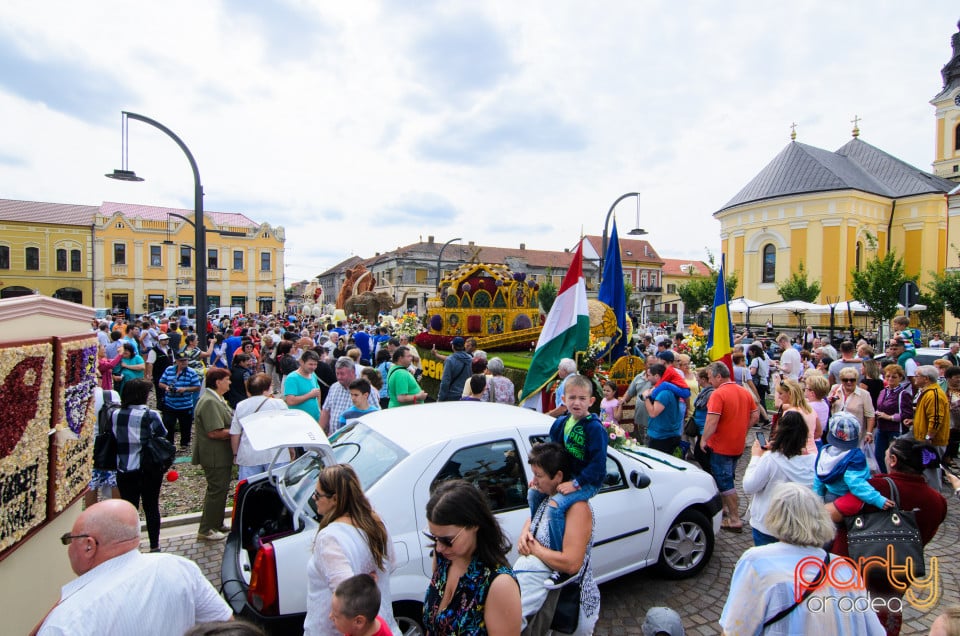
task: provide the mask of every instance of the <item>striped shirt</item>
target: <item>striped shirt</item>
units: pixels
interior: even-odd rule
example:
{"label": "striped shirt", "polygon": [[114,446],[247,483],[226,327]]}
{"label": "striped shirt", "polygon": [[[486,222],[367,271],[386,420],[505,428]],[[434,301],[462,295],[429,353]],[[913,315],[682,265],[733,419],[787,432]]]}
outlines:
{"label": "striped shirt", "polygon": [[122,408],[113,414],[113,430],[117,440],[117,465],[119,473],[132,472],[140,469],[141,451],[142,445],[152,436],[166,436],[167,432],[163,424],[159,413],[149,408],[145,405],[136,405],[126,408]]}
{"label": "striped shirt", "polygon": [[164,406],[172,410],[189,410],[193,409],[197,392],[174,392],[169,389],[179,388],[201,387],[202,383],[200,375],[194,370],[188,366],[179,374],[176,365],[171,365],[164,370],[159,382],[169,387],[165,393]]}

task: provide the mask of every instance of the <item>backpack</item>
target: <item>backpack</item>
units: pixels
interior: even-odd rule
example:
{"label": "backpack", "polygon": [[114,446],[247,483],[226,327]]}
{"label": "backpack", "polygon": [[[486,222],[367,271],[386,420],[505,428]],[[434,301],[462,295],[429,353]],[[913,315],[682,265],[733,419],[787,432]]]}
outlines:
{"label": "backpack", "polygon": [[120,403],[113,400],[114,391],[103,391],[103,398],[104,402],[97,415],[96,432],[93,451],[94,459],[94,469],[115,471],[117,467],[117,441],[113,429],[113,414],[120,410]]}

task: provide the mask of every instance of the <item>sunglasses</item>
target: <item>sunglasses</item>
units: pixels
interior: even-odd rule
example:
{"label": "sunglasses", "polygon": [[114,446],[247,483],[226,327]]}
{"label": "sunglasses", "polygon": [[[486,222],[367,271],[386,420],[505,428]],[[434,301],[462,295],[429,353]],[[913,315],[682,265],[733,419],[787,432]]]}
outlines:
{"label": "sunglasses", "polygon": [[858,380],[856,379],[851,379],[847,378],[849,379],[841,379],[841,382],[844,383],[854,383]]}
{"label": "sunglasses", "polygon": [[327,493],[315,490],[312,495],[313,500],[318,500],[324,498],[331,499],[336,495],[332,494],[327,494]]}
{"label": "sunglasses", "polygon": [[453,544],[466,528],[464,527],[455,535],[452,538],[447,536],[436,536],[430,533],[426,529],[421,532],[426,538],[435,544],[439,544],[449,548],[449,547],[453,547]]}
{"label": "sunglasses", "polygon": [[72,535],[68,532],[60,536],[61,543],[67,547],[74,539],[89,538],[93,538],[96,545],[99,545],[98,540],[90,535],[85,534]]}

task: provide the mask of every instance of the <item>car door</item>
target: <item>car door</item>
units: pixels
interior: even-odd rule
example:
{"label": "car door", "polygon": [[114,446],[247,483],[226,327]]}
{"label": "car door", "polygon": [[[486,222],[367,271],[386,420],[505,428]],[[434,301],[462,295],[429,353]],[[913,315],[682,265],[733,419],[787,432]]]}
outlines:
{"label": "car door", "polygon": [[[526,468],[526,452],[522,452],[516,436],[503,435],[492,439],[468,438],[449,445],[431,462],[423,473],[415,489],[415,502],[418,518],[423,518],[426,526],[425,513],[426,505],[433,487],[445,480],[462,479],[472,483],[482,491],[511,543],[515,545],[524,524],[530,517],[527,499],[527,487],[530,477]],[[420,534],[421,548],[424,554],[429,554],[429,541]],[[430,577],[432,565],[430,559],[424,559],[424,573]],[[517,557],[514,549],[508,558],[511,562]]]}
{"label": "car door", "polygon": [[594,542],[591,561],[595,577],[606,579],[636,569],[648,559],[654,557],[651,553],[655,525],[653,500],[649,488],[638,488],[627,482],[628,475],[620,460],[608,454],[607,461],[607,473],[603,486],[591,501],[596,516]]}

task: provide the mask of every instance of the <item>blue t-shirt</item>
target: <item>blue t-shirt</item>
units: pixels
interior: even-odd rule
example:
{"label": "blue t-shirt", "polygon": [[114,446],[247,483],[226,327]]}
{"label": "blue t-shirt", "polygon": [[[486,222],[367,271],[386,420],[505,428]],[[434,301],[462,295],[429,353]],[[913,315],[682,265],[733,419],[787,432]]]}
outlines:
{"label": "blue t-shirt", "polygon": [[[312,374],[307,379],[297,371],[284,376],[283,387],[283,391],[284,395],[291,395],[298,396],[308,393],[319,386],[316,376]],[[301,410],[306,412],[312,416],[318,422],[320,418],[320,408],[318,399],[309,399],[288,408]]]}
{"label": "blue t-shirt", "polygon": [[343,427],[352,420],[371,412],[380,410],[372,406],[365,410],[361,410],[355,406],[352,406],[342,413],[338,419],[338,425],[337,430]]}
{"label": "blue t-shirt", "polygon": [[682,420],[676,395],[669,391],[662,391],[653,399],[665,407],[658,416],[648,418],[648,435],[654,439],[663,439],[680,436]]}

